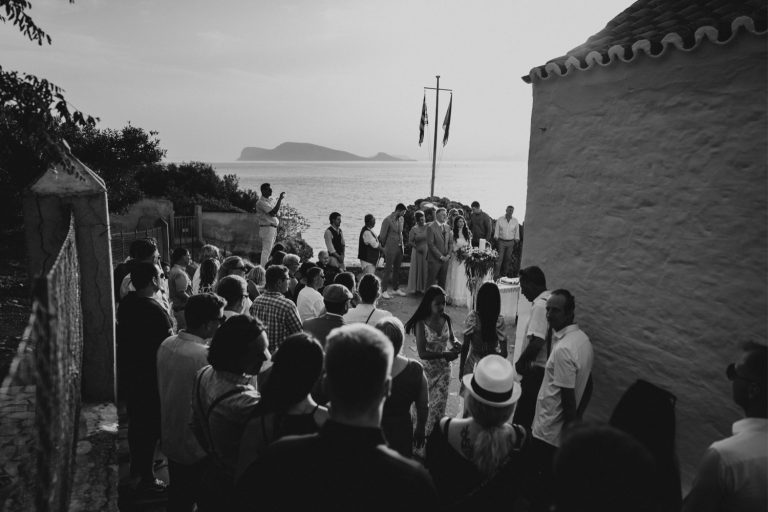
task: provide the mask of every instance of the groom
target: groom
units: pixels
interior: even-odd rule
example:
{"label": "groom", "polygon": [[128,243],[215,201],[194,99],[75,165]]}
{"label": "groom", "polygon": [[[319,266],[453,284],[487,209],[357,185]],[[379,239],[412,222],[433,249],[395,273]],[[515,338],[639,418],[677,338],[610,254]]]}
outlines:
{"label": "groom", "polygon": [[447,214],[446,209],[441,207],[437,209],[435,214],[436,220],[429,225],[427,229],[427,237],[428,255],[427,259],[428,267],[428,272],[427,285],[432,286],[436,280],[438,285],[445,289],[447,272],[448,268],[452,243],[452,235],[446,223]]}

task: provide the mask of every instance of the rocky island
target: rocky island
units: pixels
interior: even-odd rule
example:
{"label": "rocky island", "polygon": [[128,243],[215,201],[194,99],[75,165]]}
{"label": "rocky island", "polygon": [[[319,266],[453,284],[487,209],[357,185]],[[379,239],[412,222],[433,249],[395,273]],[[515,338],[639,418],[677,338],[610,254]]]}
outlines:
{"label": "rocky island", "polygon": [[362,157],[351,153],[309,143],[285,142],[272,149],[268,149],[256,147],[247,147],[242,150],[238,161],[409,161],[409,159],[396,157],[380,152],[372,157]]}

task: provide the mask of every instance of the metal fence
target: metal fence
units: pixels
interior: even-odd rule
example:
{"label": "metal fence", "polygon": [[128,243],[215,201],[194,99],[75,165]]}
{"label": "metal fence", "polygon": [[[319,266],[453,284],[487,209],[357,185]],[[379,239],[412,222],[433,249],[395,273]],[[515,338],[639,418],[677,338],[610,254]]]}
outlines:
{"label": "metal fence", "polygon": [[113,266],[116,266],[126,260],[129,256],[129,251],[131,243],[136,239],[153,238],[156,240],[161,260],[166,262],[170,262],[169,233],[168,224],[159,218],[155,227],[142,230],[126,231],[112,231],[110,240]]}
{"label": "metal fence", "polygon": [[173,218],[172,235],[172,239],[171,244],[175,247],[191,245],[198,241],[197,224],[197,217],[193,216],[182,216]]}
{"label": "metal fence", "polygon": [[83,338],[79,262],[76,248],[74,217],[71,217],[68,234],[51,269],[46,275],[35,280],[33,288],[33,305],[29,323],[10,373],[0,392],[2,432],[13,432],[18,450],[10,454],[18,460],[4,462],[15,465],[4,468],[12,477],[13,484],[5,505],[10,510],[67,511],[71,492],[81,404],[81,377]]}

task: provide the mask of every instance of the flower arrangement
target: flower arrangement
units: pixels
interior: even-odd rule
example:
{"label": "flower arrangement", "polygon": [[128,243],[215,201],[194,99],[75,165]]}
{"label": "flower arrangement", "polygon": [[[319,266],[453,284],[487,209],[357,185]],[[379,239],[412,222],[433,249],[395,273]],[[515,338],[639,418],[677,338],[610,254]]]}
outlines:
{"label": "flower arrangement", "polygon": [[465,269],[467,280],[467,286],[472,298],[472,307],[474,307],[477,292],[484,281],[488,279],[489,274],[492,276],[498,257],[497,251],[489,248],[485,250],[469,247],[465,249],[461,249],[457,252],[463,252]]}
{"label": "flower arrangement", "polygon": [[[492,249],[481,250],[477,248],[468,248],[461,249],[457,252],[457,256],[464,262],[468,284],[477,279],[483,279],[489,272],[493,270],[498,259],[498,255],[497,251]],[[463,258],[459,255],[463,252]]]}

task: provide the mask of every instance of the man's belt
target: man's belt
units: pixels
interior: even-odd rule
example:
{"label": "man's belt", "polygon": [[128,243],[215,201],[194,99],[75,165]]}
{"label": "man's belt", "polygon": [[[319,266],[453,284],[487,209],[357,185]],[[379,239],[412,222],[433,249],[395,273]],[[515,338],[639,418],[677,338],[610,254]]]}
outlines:
{"label": "man's belt", "polygon": [[507,242],[511,242],[509,241],[513,242],[518,240],[514,239],[497,239],[500,241]]}

